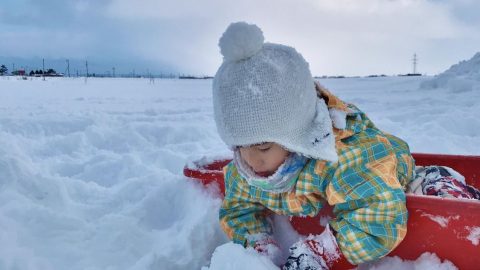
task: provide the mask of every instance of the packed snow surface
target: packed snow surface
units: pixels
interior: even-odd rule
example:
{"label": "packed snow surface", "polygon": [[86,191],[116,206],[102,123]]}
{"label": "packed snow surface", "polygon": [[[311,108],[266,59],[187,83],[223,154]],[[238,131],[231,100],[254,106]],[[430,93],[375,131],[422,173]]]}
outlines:
{"label": "packed snow surface", "polygon": [[[58,78],[23,80],[11,77],[0,77],[0,269],[73,269],[211,269],[277,269],[270,262],[252,252],[228,242],[218,224],[218,209],[221,201],[214,186],[206,188],[182,175],[184,165],[202,157],[228,157],[232,154],[221,141],[216,131],[212,113],[211,80],[157,80],[153,83],[147,79],[88,79]],[[321,80],[323,84],[344,100],[354,103],[368,114],[379,127],[406,140],[414,152],[458,154],[480,154],[480,91],[451,91],[447,88],[419,89],[420,83],[432,78],[359,78]],[[429,264],[432,269],[440,265],[446,269],[455,269],[428,253],[414,262],[401,262],[394,258],[381,261],[374,269],[428,269],[412,268],[412,264]]]}

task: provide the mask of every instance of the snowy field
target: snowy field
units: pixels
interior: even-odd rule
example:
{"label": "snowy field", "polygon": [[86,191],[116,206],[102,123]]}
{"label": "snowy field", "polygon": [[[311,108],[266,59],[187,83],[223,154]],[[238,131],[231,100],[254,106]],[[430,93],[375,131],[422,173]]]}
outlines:
{"label": "snowy field", "polygon": [[[271,263],[249,251],[227,242],[218,224],[217,213],[221,201],[214,190],[208,190],[183,176],[182,170],[185,163],[203,157],[229,157],[230,153],[217,134],[212,113],[211,80],[156,80],[153,84],[147,79],[87,79],[58,78],[23,80],[11,77],[0,77],[0,270],[97,269],[216,269],[276,269]],[[380,128],[401,137],[409,143],[413,152],[480,155],[480,91],[470,88],[429,88],[427,82],[431,77],[382,77],[376,78],[327,79],[319,81],[345,101],[352,102],[367,113]],[[441,262],[427,254],[415,262],[402,262],[391,257],[376,265],[376,269],[454,269],[449,262]]]}

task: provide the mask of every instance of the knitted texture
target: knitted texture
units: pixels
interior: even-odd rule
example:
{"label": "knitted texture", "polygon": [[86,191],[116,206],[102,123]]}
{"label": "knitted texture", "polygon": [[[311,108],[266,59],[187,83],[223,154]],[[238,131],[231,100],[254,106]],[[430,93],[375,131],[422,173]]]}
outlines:
{"label": "knitted texture", "polygon": [[307,157],[335,162],[338,158],[335,148],[335,141],[332,129],[332,123],[325,101],[317,97],[313,80],[308,64],[304,59],[294,48],[278,44],[264,43],[258,47],[259,42],[263,40],[263,35],[258,27],[242,23],[237,23],[229,26],[220,41],[221,50],[224,55],[224,60],[217,72],[213,81],[213,100],[215,120],[220,137],[230,147],[251,145],[266,142],[276,142],[292,152],[299,153]]}

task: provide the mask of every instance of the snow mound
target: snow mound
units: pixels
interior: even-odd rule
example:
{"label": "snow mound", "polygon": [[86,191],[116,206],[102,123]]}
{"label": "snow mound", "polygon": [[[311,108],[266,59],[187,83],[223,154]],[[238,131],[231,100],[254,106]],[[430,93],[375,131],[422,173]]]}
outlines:
{"label": "snow mound", "polygon": [[426,81],[421,84],[421,88],[426,89],[435,89],[440,88],[449,89],[455,92],[462,92],[474,90],[480,90],[480,52],[477,52],[471,59],[467,61],[462,61],[452,66],[444,72],[434,77],[432,80]]}
{"label": "snow mound", "polygon": [[251,248],[245,249],[243,246],[236,244],[230,242],[220,246],[214,251],[211,261],[210,267],[203,267],[202,270],[223,270],[227,269],[232,270],[254,269],[261,270],[278,270],[279,268],[272,263],[267,257],[259,254]]}
{"label": "snow mound", "polygon": [[[205,156],[203,163],[232,156],[218,135],[213,118],[211,80],[155,80],[155,85],[144,79],[130,78],[89,78],[87,83],[81,78],[56,78],[23,80],[6,76],[0,78],[0,269],[45,270],[58,269],[81,270],[117,269],[140,270],[166,269],[170,270],[203,269],[277,269],[270,261],[238,246],[228,243],[218,221],[218,213],[221,203],[217,192],[183,176],[183,166]],[[427,77],[406,77],[329,79],[321,82],[339,93],[339,97],[355,104],[364,109],[378,126],[407,140],[414,152],[478,155],[480,142],[478,114],[480,110],[480,91],[469,91],[456,96],[447,91],[432,95],[431,91],[417,91],[420,83]],[[274,236],[285,251],[299,239],[286,216],[274,216]],[[441,263],[430,254],[415,263],[403,260],[406,269],[422,269],[420,262],[429,263],[431,269],[456,269],[445,261]],[[480,226],[470,227],[467,240],[478,247],[480,239]],[[389,258],[372,265],[378,269],[401,269],[400,266],[389,267],[388,262],[396,265],[401,259]],[[328,223],[329,216],[320,218],[322,224]]]}

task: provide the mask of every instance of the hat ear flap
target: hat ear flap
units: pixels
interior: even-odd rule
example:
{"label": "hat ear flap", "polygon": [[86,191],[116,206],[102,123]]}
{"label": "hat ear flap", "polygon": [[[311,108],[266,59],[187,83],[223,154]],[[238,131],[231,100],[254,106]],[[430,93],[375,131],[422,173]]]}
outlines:
{"label": "hat ear flap", "polygon": [[329,112],[328,108],[323,99],[317,99],[316,108],[316,112],[315,117],[312,123],[311,133],[307,136],[310,144],[315,151],[315,152],[322,153],[323,159],[335,162],[338,160],[338,156],[336,152],[335,143],[335,136],[333,132],[332,123]]}

